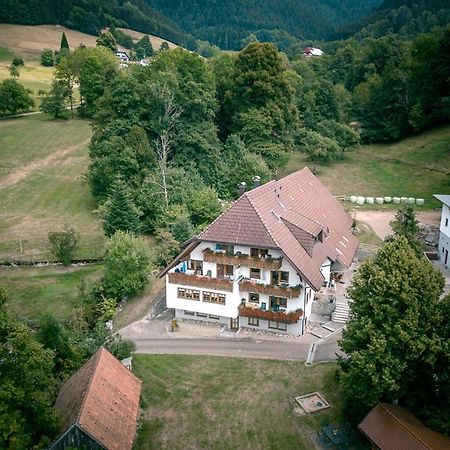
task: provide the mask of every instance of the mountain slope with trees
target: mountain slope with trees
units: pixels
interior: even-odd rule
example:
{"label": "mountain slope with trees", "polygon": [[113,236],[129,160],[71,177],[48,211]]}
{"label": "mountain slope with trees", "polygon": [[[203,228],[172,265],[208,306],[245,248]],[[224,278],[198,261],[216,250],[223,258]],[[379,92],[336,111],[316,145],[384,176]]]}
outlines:
{"label": "mountain slope with trees", "polygon": [[359,40],[368,37],[373,37],[377,38],[392,33],[407,37],[412,37],[422,33],[429,32],[433,27],[440,26],[444,26],[450,23],[450,5],[448,1],[444,0],[384,0],[382,4],[372,12],[366,16],[355,21],[345,26],[340,30],[331,36],[334,39],[340,39],[352,36]]}
{"label": "mountain slope with trees", "polygon": [[147,4],[161,12],[178,24],[186,33],[190,33],[199,39],[206,40],[224,49],[242,49],[242,40],[253,33],[261,40],[276,42],[283,39],[322,39],[338,28],[351,21],[368,14],[374,7],[379,5],[380,0],[369,0],[365,2],[360,2],[352,0],[315,0],[305,1],[283,0],[267,0],[246,2],[229,0],[218,2],[211,0],[197,0],[189,2],[178,0],[168,2],[161,0],[144,0]]}
{"label": "mountain slope with trees", "polygon": [[0,3],[0,23],[6,23],[32,25],[45,24],[59,24],[92,35],[98,35],[102,28],[114,26],[124,28],[130,28],[144,33],[157,35],[178,44],[192,49],[196,47],[195,39],[180,30],[174,23],[152,8],[142,0],[130,0],[126,2],[115,0],[110,1],[102,0],[92,0],[80,2],[75,0],[5,0]]}

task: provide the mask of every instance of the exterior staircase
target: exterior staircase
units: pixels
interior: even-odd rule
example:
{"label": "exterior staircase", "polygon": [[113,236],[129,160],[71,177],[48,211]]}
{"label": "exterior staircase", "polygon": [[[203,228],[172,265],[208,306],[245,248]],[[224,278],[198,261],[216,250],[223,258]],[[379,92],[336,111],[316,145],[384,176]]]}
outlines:
{"label": "exterior staircase", "polygon": [[341,303],[337,302],[335,311],[332,314],[332,321],[334,322],[341,323],[345,323],[348,321],[350,313],[350,304],[348,303]]}

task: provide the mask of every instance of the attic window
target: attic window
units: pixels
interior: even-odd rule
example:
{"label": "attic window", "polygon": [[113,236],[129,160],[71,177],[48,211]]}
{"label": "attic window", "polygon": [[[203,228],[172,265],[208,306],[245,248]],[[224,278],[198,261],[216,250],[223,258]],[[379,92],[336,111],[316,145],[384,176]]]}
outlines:
{"label": "attic window", "polygon": [[340,255],[344,254],[337,248],[336,249],[337,253],[339,253]]}
{"label": "attic window", "polygon": [[272,210],[271,211],[271,212],[277,219],[279,221],[281,220],[280,216],[277,214]]}

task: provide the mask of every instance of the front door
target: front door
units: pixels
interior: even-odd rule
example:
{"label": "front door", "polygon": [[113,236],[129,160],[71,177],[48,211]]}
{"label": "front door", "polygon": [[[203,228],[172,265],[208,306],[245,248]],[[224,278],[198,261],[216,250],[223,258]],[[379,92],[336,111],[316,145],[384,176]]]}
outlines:
{"label": "front door", "polygon": [[233,330],[238,330],[239,328],[239,317],[235,318],[230,319],[230,329]]}

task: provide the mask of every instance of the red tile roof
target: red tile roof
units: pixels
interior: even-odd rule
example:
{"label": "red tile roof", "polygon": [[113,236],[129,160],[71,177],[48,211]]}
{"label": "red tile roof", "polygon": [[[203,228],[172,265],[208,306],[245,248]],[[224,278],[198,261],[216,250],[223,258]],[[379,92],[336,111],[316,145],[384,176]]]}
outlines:
{"label": "red tile roof", "polygon": [[376,446],[382,450],[437,450],[450,449],[450,438],[444,436],[428,428],[410,412],[403,407],[382,403],[380,403],[371,410],[358,427]]}
{"label": "red tile roof", "polygon": [[64,420],[62,433],[75,423],[92,437],[109,450],[131,450],[137,426],[137,419],[141,386],[141,381],[126,368],[110,353],[106,349],[102,348],[88,360],[83,367],[64,383],[56,401],[55,406],[60,412]]}
{"label": "red tile roof", "polygon": [[[231,208],[220,216],[203,232],[198,236],[198,240],[204,241],[246,245],[258,247],[279,248],[290,262],[308,282],[311,286],[318,290],[324,279],[320,269],[327,258],[341,263],[345,266],[349,266],[358,247],[358,241],[351,232],[352,220],[341,205],[312,173],[309,169],[305,168],[277,181],[273,180],[244,194]],[[316,238],[323,231],[323,242],[308,237]]]}

